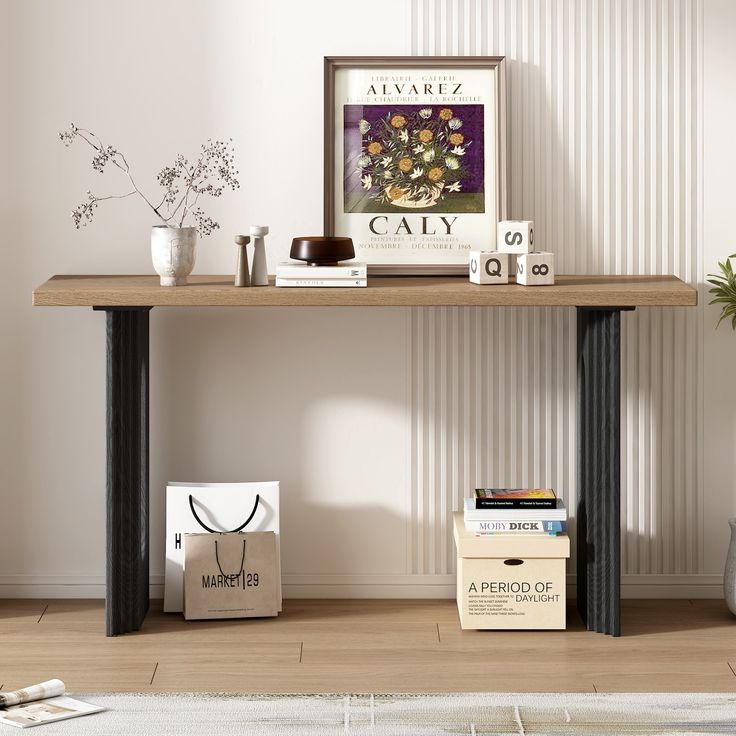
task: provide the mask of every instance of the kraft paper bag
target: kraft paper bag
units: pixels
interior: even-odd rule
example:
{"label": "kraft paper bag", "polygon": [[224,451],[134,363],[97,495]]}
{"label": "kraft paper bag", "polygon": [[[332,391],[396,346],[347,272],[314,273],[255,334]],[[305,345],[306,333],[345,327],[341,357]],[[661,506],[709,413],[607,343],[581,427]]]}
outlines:
{"label": "kraft paper bag", "polygon": [[183,608],[183,565],[184,561],[183,534],[210,531],[216,533],[273,531],[276,535],[277,559],[279,555],[279,483],[275,481],[251,483],[168,483],[166,491],[166,562],[164,612],[181,612]]}
{"label": "kraft paper bag", "polygon": [[281,583],[277,557],[276,536],[274,532],[254,532],[250,533],[215,534],[184,534],[184,615],[187,620],[198,619],[245,618],[277,616],[279,609]]}

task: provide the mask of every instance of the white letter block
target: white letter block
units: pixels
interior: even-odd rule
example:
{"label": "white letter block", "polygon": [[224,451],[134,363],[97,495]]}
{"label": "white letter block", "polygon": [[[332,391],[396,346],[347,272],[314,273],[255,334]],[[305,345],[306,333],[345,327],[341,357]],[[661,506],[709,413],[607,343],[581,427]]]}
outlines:
{"label": "white letter block", "polygon": [[469,278],[471,282],[478,284],[505,284],[509,283],[510,273],[510,257],[508,253],[503,253],[496,251],[487,252],[475,251],[471,251],[469,258]]}
{"label": "white letter block", "polygon": [[517,256],[517,272],[516,279],[517,283],[527,286],[533,286],[554,285],[554,254],[550,252],[545,252],[537,251]]}
{"label": "white letter block", "polygon": [[505,220],[498,223],[497,228],[497,242],[496,247],[500,251],[516,254],[528,253],[533,250],[534,240],[534,226],[532,221]]}

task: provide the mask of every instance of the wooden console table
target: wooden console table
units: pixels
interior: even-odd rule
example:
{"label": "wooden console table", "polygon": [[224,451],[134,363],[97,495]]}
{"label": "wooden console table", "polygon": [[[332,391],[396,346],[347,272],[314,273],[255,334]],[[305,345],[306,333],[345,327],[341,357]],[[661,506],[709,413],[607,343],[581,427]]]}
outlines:
{"label": "wooden console table", "polygon": [[149,312],[153,307],[176,306],[350,306],[365,307],[388,306],[544,306],[577,308],[578,380],[577,425],[578,429],[577,586],[578,609],[588,629],[616,636],[620,635],[620,311],[640,307],[697,305],[697,290],[670,276],[559,276],[554,286],[537,287],[472,285],[462,277],[392,277],[370,278],[368,287],[343,289],[253,287],[235,288],[229,276],[194,276],[187,287],[160,287],[156,276],[55,276],[33,292],[33,305],[90,307],[107,312],[107,564],[106,627],[108,636],[139,630],[149,606]]}

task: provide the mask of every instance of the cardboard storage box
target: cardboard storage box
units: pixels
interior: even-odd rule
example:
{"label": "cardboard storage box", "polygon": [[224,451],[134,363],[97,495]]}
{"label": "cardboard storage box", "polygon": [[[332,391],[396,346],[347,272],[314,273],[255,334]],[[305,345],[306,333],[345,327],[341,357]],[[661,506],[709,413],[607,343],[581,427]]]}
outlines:
{"label": "cardboard storage box", "polygon": [[568,535],[501,535],[479,536],[465,529],[463,513],[454,513],[454,535],[457,552],[457,601],[462,629],[564,629],[566,624],[566,560],[570,554],[570,544]]}

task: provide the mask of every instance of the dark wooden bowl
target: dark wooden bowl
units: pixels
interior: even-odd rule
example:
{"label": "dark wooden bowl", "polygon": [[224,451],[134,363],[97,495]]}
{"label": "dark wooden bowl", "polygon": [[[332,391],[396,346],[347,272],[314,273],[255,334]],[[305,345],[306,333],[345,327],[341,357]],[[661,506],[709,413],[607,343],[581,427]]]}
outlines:
{"label": "dark wooden bowl", "polygon": [[352,259],[355,255],[352,239],[347,237],[310,236],[293,238],[290,254],[291,259],[305,261],[311,265],[335,265],[340,261]]}

